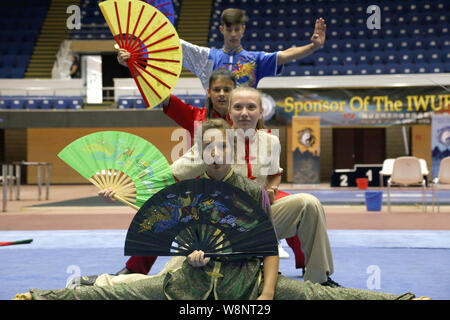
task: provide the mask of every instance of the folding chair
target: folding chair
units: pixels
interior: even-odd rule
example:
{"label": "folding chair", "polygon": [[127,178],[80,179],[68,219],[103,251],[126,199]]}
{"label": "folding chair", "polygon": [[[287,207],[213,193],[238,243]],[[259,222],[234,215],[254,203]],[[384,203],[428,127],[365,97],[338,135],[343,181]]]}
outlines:
{"label": "folding chair", "polygon": [[435,203],[435,199],[437,199],[437,203],[438,213],[440,212],[439,197],[435,197],[435,189],[438,189],[439,185],[445,184],[450,186],[450,156],[441,160],[438,176],[432,180],[432,212],[434,212]]}
{"label": "folding chair", "polygon": [[388,211],[391,212],[391,206],[390,191],[392,185],[410,186],[411,185],[422,185],[422,199],[423,211],[426,212],[425,190],[426,186],[426,182],[423,175],[422,165],[420,160],[415,157],[400,157],[395,159],[393,166],[392,174],[387,183],[387,193]]}

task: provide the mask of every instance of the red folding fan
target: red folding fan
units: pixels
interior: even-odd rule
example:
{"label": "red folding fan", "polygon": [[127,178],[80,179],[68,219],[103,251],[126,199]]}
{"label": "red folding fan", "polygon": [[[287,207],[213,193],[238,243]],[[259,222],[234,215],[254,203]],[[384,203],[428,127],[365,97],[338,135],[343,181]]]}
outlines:
{"label": "red folding fan", "polygon": [[176,84],[180,75],[182,67],[182,51],[178,34],[170,21],[156,8],[144,1],[122,0],[109,0],[99,3],[100,8],[113,35],[119,47],[130,52],[130,57],[127,62],[132,75],[148,108],[153,108],[169,96]]}

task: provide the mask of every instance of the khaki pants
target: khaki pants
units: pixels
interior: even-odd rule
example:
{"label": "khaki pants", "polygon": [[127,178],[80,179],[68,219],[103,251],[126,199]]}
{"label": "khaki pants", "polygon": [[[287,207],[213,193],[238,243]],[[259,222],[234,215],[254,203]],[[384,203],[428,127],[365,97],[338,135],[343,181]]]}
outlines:
{"label": "khaki pants", "polygon": [[98,287],[109,286],[114,285],[122,283],[129,283],[140,280],[155,277],[161,276],[173,270],[180,268],[186,258],[183,256],[174,256],[167,262],[163,269],[156,275],[146,275],[137,273],[120,275],[116,276],[108,274],[99,275],[94,284],[94,286],[100,286]]}
{"label": "khaki pants", "polygon": [[328,276],[334,272],[332,255],[326,227],[326,219],[323,207],[317,198],[309,194],[301,193],[284,197],[277,200],[271,206],[276,231],[279,239],[289,238],[297,235],[301,242],[301,248],[305,255],[305,267],[304,281],[308,280],[314,283],[321,283],[326,281]]}

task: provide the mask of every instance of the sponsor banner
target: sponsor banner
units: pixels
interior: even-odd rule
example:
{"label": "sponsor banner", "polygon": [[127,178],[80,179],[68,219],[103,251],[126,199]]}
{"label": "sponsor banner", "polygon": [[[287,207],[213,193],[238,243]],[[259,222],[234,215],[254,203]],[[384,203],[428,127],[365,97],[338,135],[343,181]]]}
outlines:
{"label": "sponsor banner", "polygon": [[440,113],[450,112],[450,94],[444,88],[434,87],[378,88],[342,89],[263,89],[266,96],[263,103],[266,110],[265,122],[276,125],[290,125],[294,116],[311,116],[320,117],[322,126],[386,126],[404,124],[424,123],[429,122],[432,115]]}
{"label": "sponsor banner", "polygon": [[293,184],[316,184],[320,183],[320,117],[293,117],[292,122],[292,146],[293,168]]}
{"label": "sponsor banner", "polygon": [[441,160],[446,157],[450,156],[450,114],[443,114],[441,115],[436,115],[432,117],[431,132],[432,130],[432,179],[438,176],[440,165]]}

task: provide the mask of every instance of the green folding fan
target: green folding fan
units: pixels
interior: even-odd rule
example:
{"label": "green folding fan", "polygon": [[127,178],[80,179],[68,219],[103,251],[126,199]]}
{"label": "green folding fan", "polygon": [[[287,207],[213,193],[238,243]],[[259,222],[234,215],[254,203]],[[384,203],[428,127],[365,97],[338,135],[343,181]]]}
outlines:
{"label": "green folding fan", "polygon": [[57,156],[101,190],[111,187],[115,192],[115,198],[120,201],[129,205],[137,210],[154,194],[168,185],[175,183],[169,163],[164,156],[153,144],[138,136],[129,133],[117,131],[101,131],[84,136],[67,145]]}

